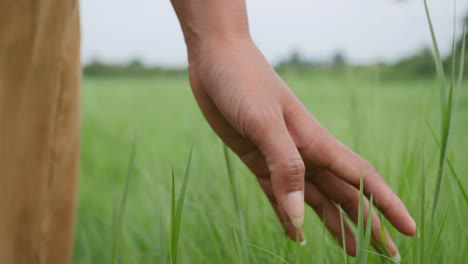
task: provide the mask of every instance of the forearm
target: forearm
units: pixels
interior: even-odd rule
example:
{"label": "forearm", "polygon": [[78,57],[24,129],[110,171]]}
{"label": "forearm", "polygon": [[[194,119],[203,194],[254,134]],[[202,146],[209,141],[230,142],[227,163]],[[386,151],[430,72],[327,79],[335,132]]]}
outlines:
{"label": "forearm", "polygon": [[183,31],[188,50],[189,60],[193,59],[197,54],[200,49],[213,46],[220,45],[224,42],[228,42],[234,39],[250,39],[245,0],[171,0],[173,6],[179,19],[180,24]]}

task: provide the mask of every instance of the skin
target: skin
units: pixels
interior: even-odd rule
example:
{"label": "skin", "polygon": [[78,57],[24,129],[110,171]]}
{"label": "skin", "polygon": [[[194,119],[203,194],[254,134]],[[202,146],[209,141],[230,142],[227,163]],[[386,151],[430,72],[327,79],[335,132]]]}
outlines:
{"label": "skin", "polygon": [[[304,209],[305,203],[314,209],[334,237],[341,243],[341,233],[339,205],[353,222],[357,221],[359,198],[359,184],[362,173],[364,192],[367,198],[373,196],[374,204],[397,230],[406,235],[415,235],[416,224],[399,198],[378,174],[371,164],[341,143],[319,124],[277,74],[255,45],[250,36],[244,0],[172,0],[173,6],[178,16],[188,49],[190,83],[197,102],[206,119],[217,134],[239,157],[255,176],[291,239],[295,240],[297,228],[300,232],[300,239],[305,245],[305,237],[301,229],[304,223]],[[349,255],[356,255],[356,241],[347,221],[345,224],[346,248]],[[375,212],[371,219],[374,242],[382,241],[379,220]],[[387,235],[387,253],[391,256],[399,256],[397,247]],[[370,207],[366,199],[365,211]]]}

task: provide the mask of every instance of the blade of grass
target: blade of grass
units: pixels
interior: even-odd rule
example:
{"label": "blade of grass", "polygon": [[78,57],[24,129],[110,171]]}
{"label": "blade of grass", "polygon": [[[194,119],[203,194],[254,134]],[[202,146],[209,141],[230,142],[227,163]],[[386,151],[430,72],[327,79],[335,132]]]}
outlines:
{"label": "blade of grass", "polygon": [[124,213],[127,200],[128,193],[130,181],[131,176],[134,165],[135,154],[136,148],[136,135],[133,139],[132,144],[130,156],[128,164],[126,177],[124,187],[123,193],[121,199],[119,208],[115,212],[115,217],[113,222],[114,224],[113,231],[114,229],[114,237],[112,247],[112,254],[111,263],[116,263],[120,257],[120,246],[121,232]]}
{"label": "blade of grass", "polygon": [[442,61],[432,23],[427,3],[427,0],[424,0],[425,11],[430,31],[435,55],[434,60],[436,66],[437,78],[440,84],[441,114],[441,145],[439,159],[439,166],[437,174],[431,217],[431,223],[434,224],[435,220],[435,216],[437,209],[444,171],[450,131],[453,108],[453,96],[454,94],[453,89],[454,85],[452,82],[449,88],[449,96],[447,101],[446,94],[446,84],[444,71]]}
{"label": "blade of grass", "polygon": [[374,240],[371,241],[372,245],[376,250],[379,254],[389,254],[387,250],[387,236],[385,230],[384,219],[383,215],[379,212],[378,211],[378,215],[380,222],[380,226],[381,238],[382,238],[380,242],[378,242]]}
{"label": "blade of grass", "polygon": [[342,263],[346,264],[348,263],[346,247],[346,243],[345,232],[344,224],[343,211],[340,204],[339,206],[338,204],[338,208],[340,213],[340,225],[342,237],[343,252],[344,262]]}
{"label": "blade of grass", "polygon": [[468,205],[468,195],[463,185],[460,180],[460,179],[453,166],[453,165],[449,159],[448,161],[448,166],[450,171],[454,178],[461,193],[467,205]]}
{"label": "blade of grass", "polygon": [[434,59],[436,70],[437,78],[440,84],[440,96],[442,111],[442,117],[444,114],[445,107],[446,101],[446,93],[445,89],[446,83],[444,71],[442,61],[438,44],[435,34],[427,2],[427,0],[424,0],[424,4],[426,16],[428,23],[432,41],[434,52]]}
{"label": "blade of grass", "polygon": [[[159,240],[160,245],[161,259],[165,261],[167,261],[168,254],[167,256],[166,240],[165,242],[164,240],[165,236],[162,234],[165,234],[164,230],[165,230],[164,226],[163,213],[164,212],[160,211],[160,215],[159,232],[159,236],[160,242]],[[172,213],[171,215],[171,221],[172,219]],[[172,225],[171,228],[172,230]],[[169,246],[171,246],[170,244]]]}
{"label": "blade of grass", "polygon": [[[367,219],[365,230],[364,245],[365,248],[361,249],[362,250],[368,250],[371,242],[371,231],[372,221],[373,201],[373,196],[371,195],[369,202],[369,207],[367,216],[366,220]],[[368,255],[367,251],[364,251],[363,256],[364,258],[363,263],[367,263],[368,261]]]}
{"label": "blade of grass", "polygon": [[434,242],[431,248],[432,249],[427,252],[430,252],[430,261],[426,262],[429,263],[436,263],[438,262],[434,261],[434,254],[439,251],[436,250],[437,245],[441,242],[441,237],[445,228],[446,222],[447,224],[448,214],[448,210],[446,210],[442,223],[439,227],[439,229],[435,239],[428,240]]}
{"label": "blade of grass", "polygon": [[420,264],[424,264],[425,262],[424,256],[425,242],[425,219],[424,215],[425,209],[424,211],[425,205],[425,183],[426,179],[425,158],[424,148],[423,146],[422,157],[422,167],[423,165],[422,172],[421,185],[419,210],[420,208],[419,215],[419,223],[418,228],[419,228],[418,232],[419,234],[418,238],[419,242],[418,247],[418,263]]}
{"label": "blade of grass", "polygon": [[[447,158],[447,164],[451,173],[451,174],[454,178],[460,191],[463,196],[464,200],[467,204],[468,206],[468,194],[459,177],[454,168],[453,164],[450,159]],[[426,119],[426,123],[430,131],[432,136],[438,147],[440,147],[440,144],[434,132],[434,131]]]}
{"label": "blade of grass", "polygon": [[280,261],[286,264],[289,264],[289,262],[285,260],[285,259],[271,251],[263,248],[254,244],[250,243],[248,244],[253,247],[270,255],[279,261]]}
{"label": "blade of grass", "polygon": [[176,231],[175,233],[176,219],[176,215],[175,210],[176,212],[175,192],[175,177],[174,170],[172,167],[172,178],[171,197],[171,238],[170,245],[171,243],[170,251],[171,263],[173,263],[173,257],[176,245],[175,244],[176,240],[175,237]]}
{"label": "blade of grass", "polygon": [[456,0],[454,0],[453,8],[453,24],[452,43],[452,54],[451,59],[452,57],[451,74],[451,85],[455,85],[456,59],[456,53],[457,55],[456,48],[457,50],[456,43],[456,24],[457,20],[456,11]]}
{"label": "blade of grass", "polygon": [[381,246],[383,246],[385,250],[384,252],[387,252],[387,235],[385,231],[384,218],[380,212],[379,211],[380,224],[381,222],[380,227],[382,241],[381,242]]}
{"label": "blade of grass", "polygon": [[190,168],[192,157],[193,147],[190,152],[181,189],[179,195],[178,201],[176,206],[175,203],[175,185],[174,174],[172,174],[172,204],[171,213],[173,216],[171,223],[172,228],[171,229],[171,262],[175,264],[177,263],[178,251],[178,247],[180,236],[180,229],[185,198],[187,189],[187,185]]}
{"label": "blade of grass", "polygon": [[452,107],[453,90],[453,86],[451,84],[449,94],[449,99],[446,112],[442,124],[442,139],[441,143],[439,161],[439,165],[436,182],[432,209],[431,218],[433,224],[435,220],[435,216],[437,209],[442,182],[442,178],[443,178],[446,159],[448,144],[451,121]]}
{"label": "blade of grass", "polygon": [[462,86],[464,69],[464,65],[465,59],[464,60],[465,55],[466,41],[466,24],[464,24],[462,32],[463,36],[462,38],[462,42],[461,51],[459,68],[458,81],[458,92],[460,92]]}
{"label": "blade of grass", "polygon": [[[456,172],[452,163],[450,159],[448,157],[447,159],[447,163],[450,173],[453,177],[456,183],[460,193],[462,194],[463,200],[466,204],[467,206],[468,204],[468,195]],[[460,210],[456,211],[459,222],[460,228],[463,232],[465,235],[467,232],[464,224],[465,222],[461,214]],[[440,144],[436,137],[434,131],[426,119],[426,124],[430,131],[433,138],[436,143],[437,146],[440,147]],[[458,205],[458,200],[454,191],[451,192],[451,194],[455,203]],[[452,182],[451,183],[450,181],[452,189],[453,191]]]}
{"label": "blade of grass", "polygon": [[360,264],[363,263],[363,255],[362,257],[363,251],[360,250],[363,249],[364,230],[363,217],[363,182],[362,167],[361,170],[359,194],[359,198],[358,217],[358,224],[356,233],[357,241],[356,262],[356,263]]}
{"label": "blade of grass", "polygon": [[245,263],[249,263],[249,258],[247,248],[247,239],[245,222],[240,200],[239,179],[235,174],[233,170],[232,163],[229,153],[228,147],[223,143],[223,150],[226,166],[227,171],[230,182],[231,190],[235,206],[238,226],[239,233],[240,237],[240,241],[242,248],[242,252],[240,252]]}
{"label": "blade of grass", "polygon": [[396,261],[389,257],[382,254],[377,253],[369,250],[362,249],[363,252],[364,250],[364,252],[380,256],[381,257],[394,263],[400,263]]}
{"label": "blade of grass", "polygon": [[[462,32],[462,40],[461,51],[459,61],[459,69],[457,87],[457,94],[459,94],[461,90],[463,80],[464,66],[464,60],[466,45],[466,25],[464,24]],[[452,175],[453,175],[466,203],[468,203],[468,195],[459,178],[457,174],[454,169],[453,165],[450,160],[447,160],[448,165]],[[455,73],[455,64],[456,54],[455,50],[456,45],[454,44],[453,47],[452,58],[453,66],[452,72]],[[432,128],[426,120],[426,122],[434,139],[439,147],[441,146]],[[454,17],[454,34],[455,32],[455,26],[456,20]],[[452,75],[452,79],[454,79],[454,75]],[[455,39],[452,41],[455,43]]]}

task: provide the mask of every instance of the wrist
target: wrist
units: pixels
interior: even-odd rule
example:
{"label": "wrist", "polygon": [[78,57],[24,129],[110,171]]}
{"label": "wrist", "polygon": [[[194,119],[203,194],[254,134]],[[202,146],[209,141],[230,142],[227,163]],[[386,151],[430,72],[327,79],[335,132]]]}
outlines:
{"label": "wrist", "polygon": [[222,50],[229,50],[232,52],[245,47],[254,45],[249,32],[248,27],[244,29],[229,30],[217,31],[205,31],[194,33],[188,35],[184,33],[186,42],[188,55],[188,59],[190,64],[199,58],[212,53]]}
{"label": "wrist", "polygon": [[248,21],[245,0],[171,0],[178,17],[184,35],[190,61],[200,53],[210,49],[217,49],[230,43],[242,42],[250,40]]}

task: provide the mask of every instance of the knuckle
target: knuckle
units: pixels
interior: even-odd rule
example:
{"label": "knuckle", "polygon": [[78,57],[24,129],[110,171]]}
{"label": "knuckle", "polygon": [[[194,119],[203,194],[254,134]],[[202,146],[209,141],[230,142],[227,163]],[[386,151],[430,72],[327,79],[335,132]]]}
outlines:
{"label": "knuckle", "polygon": [[250,103],[248,99],[244,99],[239,108],[238,117],[238,123],[240,127],[240,133],[250,139],[254,142],[258,144],[263,140],[271,135],[271,134],[277,126],[279,120],[279,113],[276,109],[266,106],[261,106],[251,102]]}
{"label": "knuckle", "polygon": [[239,126],[240,132],[243,136],[248,136],[255,133],[257,126],[262,120],[261,115],[255,108],[253,104],[247,100],[249,98],[243,98],[239,103],[238,107],[237,122]]}
{"label": "knuckle", "polygon": [[280,161],[277,168],[277,170],[272,172],[276,174],[279,176],[289,180],[301,180],[301,182],[304,176],[305,172],[305,165],[301,157],[297,154],[290,154],[285,157],[281,162]]}

